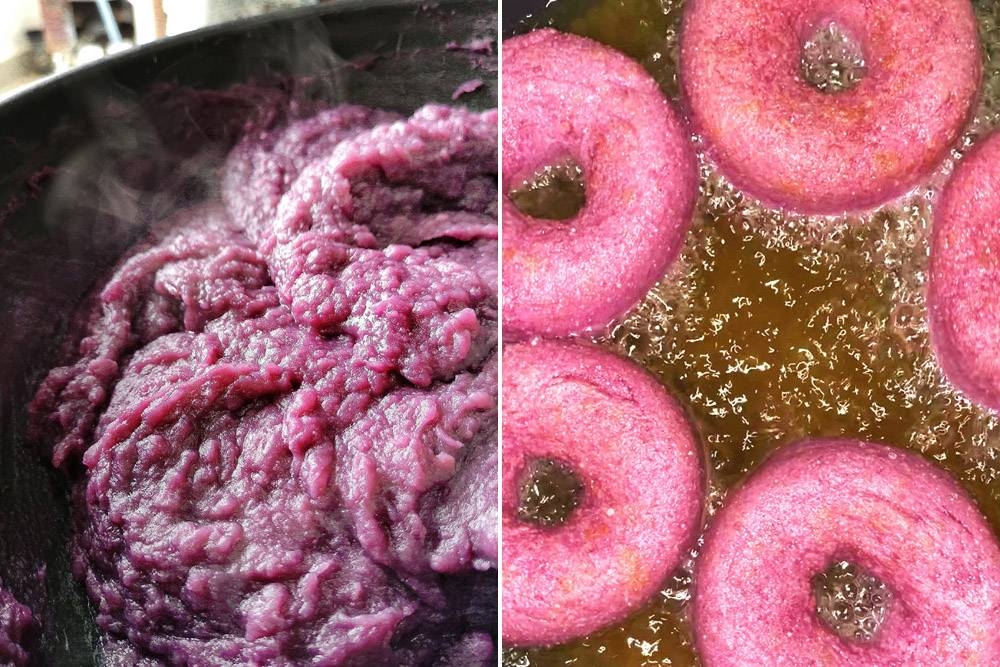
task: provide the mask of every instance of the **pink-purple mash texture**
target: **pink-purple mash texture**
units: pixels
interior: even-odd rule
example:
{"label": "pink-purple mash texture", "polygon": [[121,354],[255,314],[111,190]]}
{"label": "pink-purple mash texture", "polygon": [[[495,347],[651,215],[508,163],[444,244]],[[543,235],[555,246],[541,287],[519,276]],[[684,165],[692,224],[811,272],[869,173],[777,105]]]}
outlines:
{"label": "pink-purple mash texture", "polygon": [[428,105],[408,118],[348,105],[243,138],[221,171],[222,200],[189,207],[164,222],[123,260],[98,295],[73,362],[50,372],[33,403],[35,431],[52,439],[54,462],[71,472],[84,465],[76,496],[75,570],[95,603],[99,625],[157,660],[184,665],[488,665],[494,652],[497,540],[496,350],[497,330],[497,114]]}
{"label": "pink-purple mash texture", "polygon": [[[680,407],[650,375],[633,363],[590,345],[552,341],[506,345],[503,352],[502,424],[503,640],[514,645],[546,645],[582,636],[618,620],[650,599],[682,560],[701,527],[704,481],[702,450]],[[581,502],[560,526],[540,527],[518,519],[519,491],[527,465],[538,458],[557,461],[573,470],[583,486]]]}
{"label": "pink-purple mash texture", "polygon": [[994,134],[980,143],[958,166],[939,197],[934,213],[928,288],[929,321],[931,338],[938,360],[950,381],[973,400],[994,410],[1000,409],[1000,233],[1000,134]]}
{"label": "pink-purple mash texture", "polygon": [[502,88],[504,107],[502,123],[503,160],[501,186],[505,195],[520,186],[542,168],[572,160],[580,167],[585,185],[585,205],[569,220],[538,220],[519,211],[507,195],[502,203],[503,314],[503,330],[512,334],[558,336],[603,328],[636,304],[676,257],[692,218],[697,192],[697,167],[685,126],[653,80],[638,64],[614,50],[585,38],[544,29],[504,41]]}
{"label": "pink-purple mash texture", "polygon": [[[945,665],[984,667],[1000,665],[1000,635],[995,630],[1000,604],[1000,548],[982,513],[954,479],[915,453],[887,445],[848,440],[816,440],[797,443],[781,449],[732,493],[711,523],[696,568],[692,610],[697,647],[706,667],[826,665],[832,667],[939,667]],[[819,619],[810,579],[840,561],[848,561],[888,586],[891,596],[885,618],[870,641],[843,640]]]}
{"label": "pink-purple mash texture", "polygon": [[19,667],[27,665],[30,657],[27,645],[36,628],[36,624],[30,609],[22,604],[7,590],[0,588],[0,665]]}
{"label": "pink-purple mash texture", "polygon": [[[977,26],[970,0],[849,0],[833,3],[826,0],[691,0],[686,6],[682,24],[680,65],[683,94],[695,131],[704,138],[709,155],[733,184],[770,205],[808,214],[832,214],[874,207],[910,190],[940,163],[969,118],[979,89],[981,68]],[[804,43],[832,24],[856,43],[866,62],[862,78],[853,88],[825,93],[807,83],[799,72]]]}

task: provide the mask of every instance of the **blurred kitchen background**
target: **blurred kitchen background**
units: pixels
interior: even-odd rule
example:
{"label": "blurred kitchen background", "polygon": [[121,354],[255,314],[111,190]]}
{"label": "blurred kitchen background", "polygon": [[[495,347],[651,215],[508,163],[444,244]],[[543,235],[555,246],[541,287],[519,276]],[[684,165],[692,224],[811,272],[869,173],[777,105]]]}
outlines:
{"label": "blurred kitchen background", "polygon": [[318,4],[321,0],[2,0],[3,17],[0,21],[0,99],[44,77],[156,39],[213,24],[284,8]]}

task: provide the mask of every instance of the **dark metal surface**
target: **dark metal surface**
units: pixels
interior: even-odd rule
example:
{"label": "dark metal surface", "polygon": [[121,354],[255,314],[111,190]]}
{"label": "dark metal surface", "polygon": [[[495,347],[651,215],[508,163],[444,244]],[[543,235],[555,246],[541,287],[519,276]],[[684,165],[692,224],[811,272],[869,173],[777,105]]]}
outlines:
{"label": "dark metal surface", "polygon": [[[58,357],[58,346],[78,305],[155,214],[211,188],[211,179],[204,177],[234,138],[229,131],[212,132],[206,115],[217,112],[211,104],[178,104],[171,90],[220,89],[239,83],[286,81],[277,88],[295,99],[358,103],[409,111],[429,101],[448,102],[457,86],[472,77],[484,80],[484,87],[460,101],[477,109],[496,106],[496,56],[445,49],[447,44],[496,34],[496,6],[488,0],[446,0],[430,6],[409,2],[343,0],[331,6],[294,11],[206,29],[127,52],[44,83],[0,104],[0,579],[39,614],[44,626],[36,664],[65,666],[105,664],[86,597],[70,574],[68,488],[64,476],[52,470],[42,453],[25,441],[26,406],[38,381]],[[258,109],[225,96],[217,100],[223,113],[251,115]],[[195,153],[194,168],[182,168],[178,156]],[[151,193],[148,186],[164,178],[172,185]]]}

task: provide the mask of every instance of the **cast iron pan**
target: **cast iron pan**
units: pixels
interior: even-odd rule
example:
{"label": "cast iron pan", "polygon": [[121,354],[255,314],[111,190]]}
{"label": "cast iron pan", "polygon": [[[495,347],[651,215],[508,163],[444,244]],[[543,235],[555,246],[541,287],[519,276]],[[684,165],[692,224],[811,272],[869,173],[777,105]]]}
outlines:
{"label": "cast iron pan", "polygon": [[42,632],[34,660],[38,665],[107,665],[88,600],[70,573],[68,484],[25,438],[27,405],[39,380],[58,358],[60,340],[72,326],[72,314],[80,302],[153,218],[170,208],[204,195],[210,181],[202,176],[236,139],[243,122],[259,111],[255,97],[206,92],[255,81],[272,95],[306,105],[315,102],[352,102],[409,112],[429,101],[450,103],[457,85],[476,77],[485,85],[459,102],[479,110],[496,106],[496,55],[446,49],[446,45],[496,35],[496,5],[488,0],[444,0],[430,4],[390,0],[339,0],[334,6],[314,7],[209,28],[127,52],[44,83],[0,104],[0,529],[0,579],[42,619]]}

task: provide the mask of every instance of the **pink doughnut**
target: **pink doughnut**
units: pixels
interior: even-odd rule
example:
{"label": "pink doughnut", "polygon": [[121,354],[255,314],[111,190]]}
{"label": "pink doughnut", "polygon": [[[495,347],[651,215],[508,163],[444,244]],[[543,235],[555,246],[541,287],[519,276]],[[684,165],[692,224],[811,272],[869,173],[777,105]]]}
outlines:
{"label": "pink doughnut", "polygon": [[[620,619],[650,598],[684,557],[700,527],[704,483],[700,447],[679,406],[651,376],[632,363],[590,345],[560,342],[506,345],[503,352],[502,426],[503,640],[512,645],[554,644],[580,636]],[[517,515],[525,467],[538,460],[555,460],[574,471],[582,487],[580,502],[562,525],[544,527],[524,521]]]}
{"label": "pink doughnut", "polygon": [[1000,134],[995,134],[975,148],[959,165],[941,194],[935,210],[930,259],[928,302],[931,338],[938,360],[951,382],[972,399],[995,410],[1000,410],[1000,293],[997,288],[1000,283],[1000,176]]}
{"label": "pink doughnut", "polygon": [[[847,440],[817,440],[798,443],[780,450],[734,491],[711,523],[697,563],[692,608],[696,642],[705,667],[739,667],[767,665],[847,667],[992,666],[1000,665],[1000,634],[995,631],[1000,608],[1000,549],[990,528],[975,504],[951,477],[916,454],[890,446]],[[813,579],[842,561],[855,568],[854,588],[839,588],[841,621],[850,620],[854,602],[876,591],[882,596],[880,622],[867,626],[855,625],[847,638],[819,617]],[[853,633],[864,626],[871,632],[860,639]]]}
{"label": "pink doughnut", "polygon": [[572,159],[581,167],[586,185],[586,203],[573,219],[558,221],[537,219],[520,212],[507,195],[503,202],[503,328],[509,333],[559,336],[603,327],[630,309],[661,276],[677,254],[690,221],[697,194],[696,161],[682,122],[651,77],[636,63],[616,51],[588,39],[544,29],[504,41],[502,92],[504,101],[502,186],[505,196],[545,167]]}
{"label": "pink doughnut", "polygon": [[[682,22],[680,67],[682,86],[693,124],[722,172],[738,187],[770,205],[810,214],[829,214],[872,208],[908,191],[938,165],[968,119],[978,91],[981,69],[976,20],[969,0],[770,0],[766,2],[715,0],[689,0]],[[805,82],[799,70],[804,43],[833,24],[857,47],[864,59],[864,75],[854,87],[834,93],[823,92]]]}

